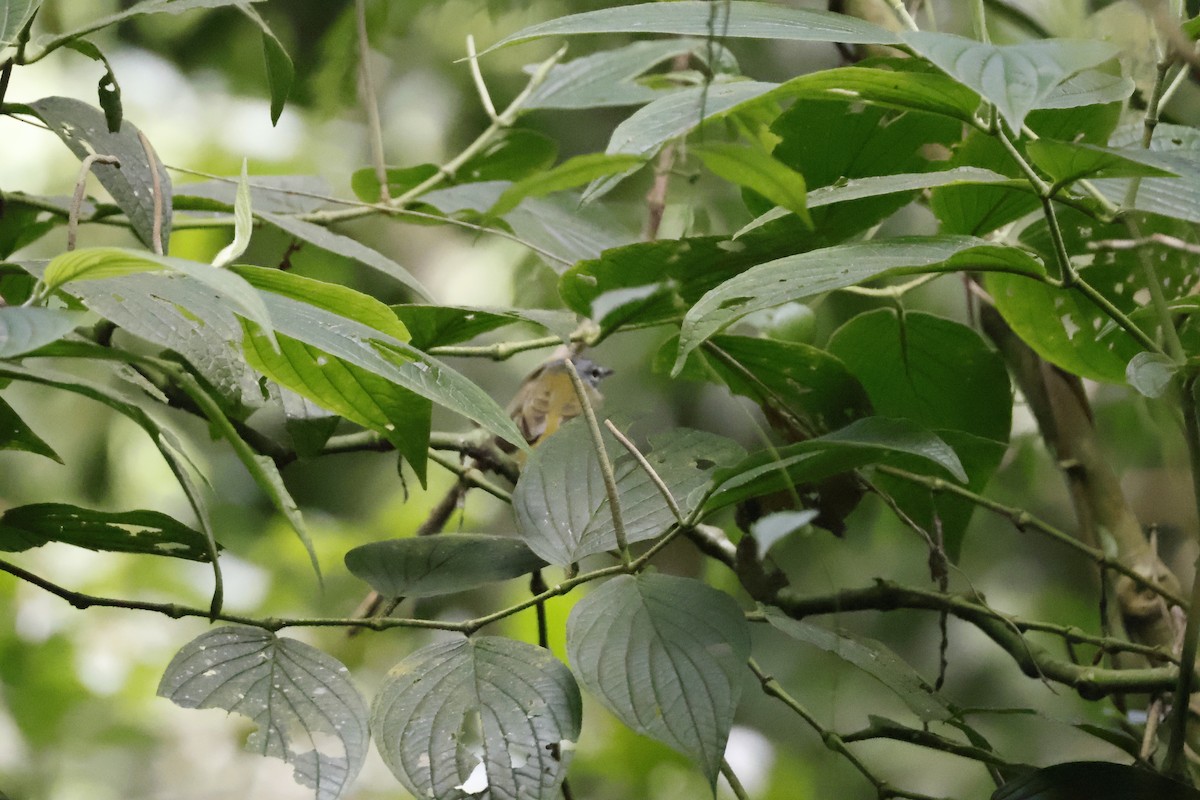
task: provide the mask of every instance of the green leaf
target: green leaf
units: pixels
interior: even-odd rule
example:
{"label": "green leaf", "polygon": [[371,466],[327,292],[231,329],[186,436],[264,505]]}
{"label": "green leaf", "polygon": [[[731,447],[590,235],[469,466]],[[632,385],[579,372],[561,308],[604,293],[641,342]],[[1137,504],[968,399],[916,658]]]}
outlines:
{"label": "green leaf", "polygon": [[43,0],[0,0],[0,48],[16,44],[18,36],[23,29],[39,10]]}
{"label": "green leaf", "polygon": [[241,256],[248,247],[253,229],[253,221],[250,190],[248,185],[247,166],[247,160],[243,159],[241,174],[236,194],[234,215],[235,219],[235,233],[233,241],[219,252],[213,260],[213,267],[223,267],[230,264]]}
{"label": "green leaf", "polygon": [[730,324],[752,312],[864,282],[881,276],[967,270],[1010,272],[1035,276],[1044,273],[1041,264],[1030,255],[1016,248],[994,245],[972,237],[954,236],[929,236],[851,243],[786,257],[753,267],[705,294],[688,312],[681,329],[679,353],[672,374],[679,372],[689,353],[704,341]]}
{"label": "green leaf", "polygon": [[39,37],[37,43],[47,50],[55,49],[69,41],[136,16],[159,13],[167,13],[175,15],[195,9],[210,9],[234,6],[241,6],[247,3],[265,2],[263,0],[143,0],[121,11],[89,22],[69,32]]}
{"label": "green leaf", "polygon": [[1157,398],[1162,396],[1179,370],[1179,366],[1168,355],[1143,351],[1134,356],[1130,361],[1126,370],[1127,380],[1132,387],[1146,397]]}
{"label": "green leaf", "polygon": [[128,276],[143,272],[165,270],[178,272],[214,291],[238,313],[263,328],[269,336],[272,329],[270,317],[258,293],[238,275],[203,264],[182,259],[111,247],[96,247],[66,252],[52,259],[46,267],[43,277],[48,289],[58,289],[69,282]]}
{"label": "green leaf", "polygon": [[29,452],[47,457],[61,464],[64,463],[57,453],[27,425],[10,405],[0,398],[0,450],[12,450]]}
{"label": "green leaf", "polygon": [[572,669],[583,685],[629,728],[671,746],[696,762],[714,787],[740,695],[750,644],[749,630],[740,607],[732,598],[693,579],[643,572],[636,576],[622,575],[607,582],[574,605],[567,624],[567,650]]}
{"label": "green leaf", "polygon": [[754,521],[751,525],[749,533],[753,537],[757,547],[757,554],[760,561],[765,559],[775,544],[813,523],[821,512],[814,509],[805,509],[801,511],[783,511],[768,514]]}
{"label": "green leaf", "polygon": [[431,296],[426,288],[405,268],[373,249],[349,237],[335,233],[322,226],[282,214],[260,210],[255,215],[265,222],[323,251],[346,258],[370,268],[404,284],[418,299],[428,300]]}
{"label": "green leaf", "polygon": [[149,160],[139,137],[139,130],[127,120],[123,121],[118,133],[109,133],[107,120],[103,112],[78,100],[62,97],[47,97],[29,104],[28,109],[45,123],[80,160],[94,153],[115,156],[120,160],[120,167],[96,163],[90,169],[119,207],[128,217],[134,232],[147,247],[154,251],[155,183],[160,189],[162,211],[160,241],[162,248],[166,253],[171,229],[172,185],[168,172],[157,156],[152,154],[153,164]]}
{"label": "green leaf", "polygon": [[547,109],[576,109],[645,104],[663,95],[664,90],[652,88],[637,79],[654,66],[685,53],[703,62],[707,61],[711,49],[714,63],[709,67],[718,72],[736,72],[736,65],[731,54],[717,42],[691,39],[664,39],[637,42],[618,49],[599,52],[554,66],[522,106],[522,110]]}
{"label": "green leaf", "polygon": [[103,64],[105,71],[98,84],[98,101],[105,115],[108,132],[115,134],[120,130],[123,118],[123,111],[120,87],[111,64],[103,53],[91,42],[85,39],[74,39],[65,46]]}
{"label": "green leaf", "polygon": [[[66,223],[69,205],[64,199],[28,195],[18,192],[3,193],[3,201],[0,205],[0,259],[7,258],[18,250],[37,240],[56,227]],[[84,199],[80,211],[82,216],[90,215],[94,210],[94,205]],[[60,209],[62,214],[45,214],[46,205]]]}
{"label": "green leaf", "polygon": [[[432,163],[403,168],[386,168],[385,173],[388,186],[389,197],[397,198],[439,172],[438,166]],[[374,168],[362,168],[351,174],[351,187],[356,196],[364,202],[376,203],[381,200],[380,184]]]}
{"label": "green leaf", "polygon": [[166,556],[204,562],[211,560],[204,535],[164,514],[152,511],[101,512],[66,504],[44,503],[11,508],[0,515],[0,550],[18,552],[52,542],[60,542],[92,550]]}
{"label": "green leaf", "polygon": [[350,550],[345,557],[346,566],[353,575],[369,583],[374,590],[386,597],[422,597],[461,592],[528,574],[547,565],[520,540],[503,536],[463,533],[389,540],[369,543]]}
{"label": "green leaf", "polygon": [[1149,177],[1176,177],[1175,173],[1164,167],[1162,159],[1156,158],[1154,153],[1142,150],[1106,148],[1084,142],[1062,142],[1043,138],[1027,143],[1026,151],[1035,165],[1051,177],[1056,184],[1063,185],[1086,178]]}
{"label": "green leaf", "polygon": [[[605,152],[610,155],[637,155],[643,163],[666,142],[686,134],[707,120],[720,115],[734,107],[774,89],[778,84],[750,81],[741,81],[731,83],[706,85],[682,90],[657,99],[638,110],[615,128]],[[635,170],[627,170],[622,173],[593,181],[583,193],[584,202],[593,201],[609,191]],[[686,3],[691,0],[679,0]]]}
{"label": "green leaf", "polygon": [[1158,800],[1165,797],[1174,800],[1200,800],[1200,791],[1147,769],[1108,762],[1089,761],[1063,763],[1035,770],[1024,776],[1011,780],[993,793],[990,800],[1075,800],[1080,797],[1089,800]]}
{"label": "green leaf", "polygon": [[[712,338],[711,345],[736,363],[732,365],[708,348],[693,350],[678,377],[688,380],[721,380],[733,393],[748,397],[765,407],[775,400],[793,412],[800,412],[818,432],[836,429],[871,413],[871,404],[862,386],[839,359],[826,351],[801,343],[743,336],[718,335]],[[655,370],[669,371],[677,349],[677,339],[673,338],[664,343],[656,358]]]}
{"label": "green leaf", "polygon": [[1123,75],[1107,73],[1099,70],[1084,70],[1061,82],[1051,93],[1038,103],[1038,109],[1061,109],[1123,102],[1131,95],[1135,87],[1133,80]]}
{"label": "green leaf", "polygon": [[[853,317],[832,335],[828,347],[863,385],[878,415],[907,419],[935,433],[955,450],[968,476],[967,487],[976,492],[983,491],[1004,454],[1009,437],[1012,406],[1010,381],[1003,359],[971,328],[950,320],[921,312],[907,312],[900,316],[890,309],[880,309]],[[931,530],[940,524],[948,555],[956,559],[975,505],[964,499],[940,494],[934,499],[926,488],[883,474],[877,474],[875,483],[887,491],[915,521]],[[893,465],[918,473],[929,471],[919,459],[892,461]]]}
{"label": "green leaf", "polygon": [[502,637],[477,636],[423,647],[394,666],[377,692],[371,711],[371,725],[381,757],[402,785],[415,797],[444,798],[473,796],[557,800],[580,733],[582,709],[579,689],[567,668],[544,649]]}
{"label": "green leaf", "polygon": [[629,5],[576,14],[529,26],[506,37],[485,52],[511,44],[548,36],[605,33],[652,33],[707,37],[715,34],[722,37],[771,39],[858,44],[897,44],[899,38],[890,31],[854,17],[823,11],[796,9],[762,3],[736,0],[715,5],[697,0],[682,0],[668,4],[656,3]]}
{"label": "green leaf", "polygon": [[793,638],[833,654],[867,673],[894,692],[923,722],[944,721],[956,716],[953,707],[909,665],[888,647],[880,642],[842,630],[830,630],[809,622],[790,618],[777,609],[767,608],[766,617],[771,626]]}
{"label": "green leaf", "polygon": [[367,708],[341,663],[310,645],[257,628],[230,626],[206,632],[183,647],[170,662],[158,687],[158,694],[185,708],[219,708],[246,716],[258,726],[245,742],[248,749],[292,764],[296,781],[315,790],[316,800],[335,800],[343,795],[359,772],[366,757],[369,738]]}
{"label": "green leaf", "polygon": [[[552,565],[567,566],[586,556],[616,549],[617,541],[597,456],[584,419],[571,421],[540,443],[524,468],[512,498],[518,532],[529,548]],[[745,452],[732,441],[705,432],[675,429],[651,440],[654,450],[644,455],[667,485],[685,516],[692,512],[698,499],[695,494],[710,482],[714,470],[720,465],[735,463]],[[635,460],[605,432],[605,446],[614,469],[628,544],[662,536],[676,520],[657,488]]]}
{"label": "green leaf", "polygon": [[712,173],[725,180],[756,192],[771,202],[794,213],[811,228],[813,223],[806,206],[806,189],[804,176],[757,147],[749,147],[723,143],[709,143],[692,148],[691,152],[699,157],[705,167]]}
{"label": "green leaf", "polygon": [[[398,335],[399,322],[386,306],[353,290],[277,271],[242,267],[238,271],[264,290],[263,301],[272,314],[278,333],[287,338],[311,347],[298,363],[302,369],[293,377],[297,382],[293,389],[306,396],[325,385],[313,369],[334,371],[334,360],[359,368],[403,389],[439,404],[474,421],[496,435],[520,447],[526,447],[525,440],[504,410],[483,390],[452,369],[405,343]],[[245,337],[244,343],[247,353],[265,354],[256,330]],[[370,392],[344,383],[354,394],[346,399],[356,401],[370,401]],[[327,395],[309,397],[320,404],[323,399],[333,401],[343,380],[339,377]],[[318,382],[301,393],[298,389],[307,377]],[[404,439],[416,458],[416,440]],[[390,328],[385,326],[384,313],[390,318]],[[300,354],[289,346],[288,355]]]}
{"label": "green leaf", "polygon": [[1056,86],[1071,75],[1096,66],[1115,57],[1119,51],[1115,46],[1102,41],[1051,39],[1005,45],[987,44],[951,34],[918,31],[905,33],[902,38],[918,55],[922,56],[993,104],[1013,131],[1019,131],[1027,115],[1052,93]]}
{"label": "green leaf", "polygon": [[453,177],[456,182],[465,183],[504,180],[518,181],[547,169],[553,164],[557,157],[558,147],[554,140],[533,129],[509,129],[488,143],[485,147],[457,169]]}
{"label": "green leaf", "polygon": [[59,340],[80,325],[87,316],[81,312],[39,307],[12,307],[0,306],[0,358],[12,358],[35,350],[46,344]]}
{"label": "green leaf", "polygon": [[[1194,223],[1200,222],[1200,137],[1195,129],[1180,125],[1160,124],[1156,129],[1149,149],[1151,154],[1163,160],[1162,165],[1182,176],[1177,178],[1144,178],[1139,181],[1133,208]],[[1096,180],[1095,186],[1112,202],[1124,206],[1130,185],[1129,179]],[[1110,145],[1126,149],[1140,148],[1141,126],[1126,127],[1114,133]]]}
{"label": "green leaf", "polygon": [[498,308],[467,306],[396,305],[390,308],[405,325],[412,336],[411,344],[421,350],[464,342],[486,332],[517,323],[530,323],[566,340],[578,326],[577,317],[573,312],[551,309]]}
{"label": "green leaf", "polygon": [[497,202],[488,211],[488,216],[503,216],[516,207],[527,197],[536,197],[572,188],[606,176],[639,168],[645,161],[640,155],[614,155],[594,153],[574,157],[548,171],[535,174],[514,184],[504,191]]}
{"label": "green leaf", "polygon": [[704,507],[710,512],[755,496],[759,496],[797,484],[815,482],[827,477],[872,464],[893,460],[897,455],[907,455],[938,466],[961,482],[967,482],[967,476],[956,453],[941,438],[905,420],[868,417],[826,435],[790,445],[752,454],[737,465],[717,471],[713,478],[714,491]]}
{"label": "green leaf", "polygon": [[241,11],[261,28],[266,73],[271,101],[271,120],[273,126],[277,124],[289,95],[295,74],[293,62],[278,38],[257,11],[247,5],[238,5]]}

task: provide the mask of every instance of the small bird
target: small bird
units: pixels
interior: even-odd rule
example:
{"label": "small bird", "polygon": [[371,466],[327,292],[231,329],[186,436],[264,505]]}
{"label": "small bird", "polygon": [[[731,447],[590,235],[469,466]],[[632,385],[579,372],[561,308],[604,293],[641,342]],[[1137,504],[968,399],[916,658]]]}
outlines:
{"label": "small bird", "polygon": [[[568,358],[562,357],[547,361],[527,376],[507,409],[528,444],[534,446],[558,430],[561,425],[582,413],[582,407],[572,382],[567,366]],[[570,359],[589,394],[589,400],[597,405],[602,398],[597,388],[600,381],[612,374],[612,370],[580,356],[571,356]],[[507,452],[513,452],[514,448],[506,443],[501,447]]]}
{"label": "small bird", "polygon": [[[582,413],[582,405],[574,387],[567,365],[568,359],[574,366],[594,407],[603,399],[597,388],[600,382],[614,371],[579,355],[557,354],[526,376],[506,410],[529,445],[535,446],[558,430],[562,425]],[[468,487],[460,479],[434,508],[415,534],[421,536],[438,534],[462,499]],[[378,615],[387,616],[399,603],[401,598],[392,598],[387,604],[377,592],[371,591],[354,612],[356,618],[368,618]],[[520,466],[524,466],[525,454],[513,445],[497,438],[494,443],[504,452],[511,454]],[[347,633],[354,636],[358,629],[350,628]]]}

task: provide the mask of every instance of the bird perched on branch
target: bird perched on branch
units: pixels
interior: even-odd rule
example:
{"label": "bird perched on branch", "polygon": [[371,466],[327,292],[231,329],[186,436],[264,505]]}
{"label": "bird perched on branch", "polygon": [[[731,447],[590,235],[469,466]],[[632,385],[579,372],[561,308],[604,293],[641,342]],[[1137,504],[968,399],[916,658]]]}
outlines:
{"label": "bird perched on branch", "polygon": [[[506,410],[528,444],[535,447],[544,439],[554,433],[564,424],[582,413],[583,407],[570,374],[568,361],[574,366],[592,406],[598,405],[603,398],[597,388],[601,381],[612,374],[613,370],[562,349],[526,376]],[[419,536],[438,534],[465,494],[468,486],[461,478],[431,511],[415,534]],[[355,617],[370,618],[383,610],[383,598],[373,590],[355,612]],[[512,455],[520,466],[524,465],[525,453],[512,444],[496,439],[495,444],[501,451]],[[400,601],[394,598],[383,614],[389,614]],[[469,466],[479,466],[479,462],[471,459]],[[357,629],[351,628],[352,635]]]}

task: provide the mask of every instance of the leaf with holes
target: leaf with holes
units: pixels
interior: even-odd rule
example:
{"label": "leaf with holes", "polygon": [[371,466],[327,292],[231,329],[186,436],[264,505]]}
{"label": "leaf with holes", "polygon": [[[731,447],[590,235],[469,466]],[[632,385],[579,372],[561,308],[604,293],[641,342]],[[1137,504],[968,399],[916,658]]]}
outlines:
{"label": "leaf with holes", "polygon": [[359,772],[366,757],[369,735],[366,703],[350,681],[347,669],[332,657],[304,643],[257,628],[229,626],[206,632],[182,648],[170,662],[158,687],[158,694],[185,708],[220,708],[249,717],[257,726],[246,742],[247,749],[285,761],[293,767],[296,781],[315,790],[316,800],[335,800],[342,796]]}
{"label": "leaf with holes", "polygon": [[521,797],[531,800],[557,800],[580,733],[582,709],[579,689],[566,667],[544,649],[503,637],[479,636],[424,647],[394,666],[378,691],[371,710],[371,726],[380,755],[399,781],[416,797],[441,798],[479,797],[484,800]]}
{"label": "leaf with holes", "polygon": [[583,685],[632,730],[660,741],[688,756],[699,765],[712,786],[715,782],[740,696],[750,645],[749,629],[741,609],[731,597],[696,580],[653,573],[615,577],[574,605],[567,624],[567,650],[572,669]]}
{"label": "leaf with holes", "polygon": [[43,545],[49,542],[60,542],[92,550],[166,556],[201,562],[210,560],[207,542],[203,534],[162,513],[145,510],[118,512],[101,512],[66,504],[42,503],[10,508],[0,516],[0,550],[16,552]]}

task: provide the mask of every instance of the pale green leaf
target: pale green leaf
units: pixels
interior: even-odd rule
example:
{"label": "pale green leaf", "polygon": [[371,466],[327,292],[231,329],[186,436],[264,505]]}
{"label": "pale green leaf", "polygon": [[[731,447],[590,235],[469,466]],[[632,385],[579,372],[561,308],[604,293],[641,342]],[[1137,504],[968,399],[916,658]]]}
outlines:
{"label": "pale green leaf", "polygon": [[0,307],[0,358],[12,358],[35,350],[44,345],[60,339],[80,325],[87,316],[83,313],[61,309],[52,309],[41,307]]}
{"label": "pale green leaf", "polygon": [[243,159],[241,174],[235,198],[234,216],[235,220],[235,233],[233,241],[219,252],[213,260],[213,266],[219,267],[227,266],[240,257],[248,247],[253,229],[253,218],[251,206],[251,196],[248,183],[247,166],[247,160]]}

